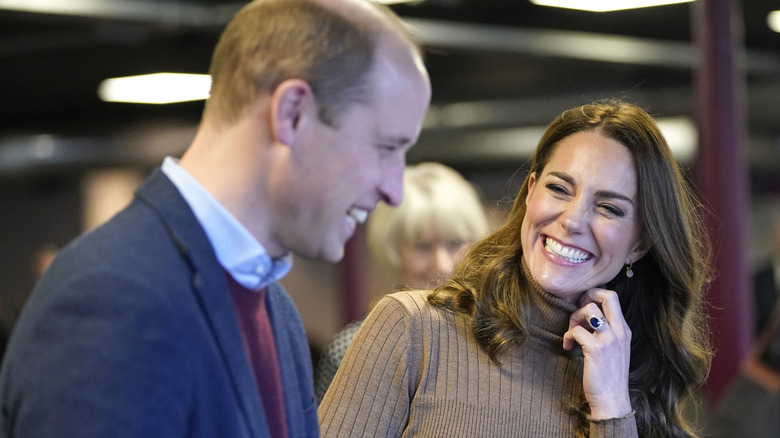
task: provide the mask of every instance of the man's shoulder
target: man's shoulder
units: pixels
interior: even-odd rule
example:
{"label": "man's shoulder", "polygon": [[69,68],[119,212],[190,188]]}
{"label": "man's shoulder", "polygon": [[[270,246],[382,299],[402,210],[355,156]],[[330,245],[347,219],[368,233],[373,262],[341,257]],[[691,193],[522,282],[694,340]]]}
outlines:
{"label": "man's shoulder", "polygon": [[[112,286],[102,293],[107,296],[112,291],[119,293],[125,289],[136,288],[140,291],[155,291],[173,284],[181,284],[189,288],[192,272],[163,219],[148,206],[134,200],[132,203],[104,224],[78,237],[63,248],[48,268],[36,289],[63,291],[71,287],[78,289],[88,288],[90,284]],[[192,249],[202,251],[202,247]]]}
{"label": "man's shoulder", "polygon": [[166,229],[158,217],[141,207],[131,204],[107,222],[75,239],[61,251],[61,258],[77,265],[69,268],[73,269],[78,265],[88,266],[93,263],[98,263],[103,266],[150,262],[176,250],[167,234]]}
{"label": "man's shoulder", "polygon": [[98,258],[106,264],[113,262],[122,263],[158,263],[159,259],[167,257],[178,257],[184,249],[201,252],[210,246],[201,226],[186,203],[164,174],[158,170],[144,181],[129,204],[106,222],[76,239],[65,248],[73,259],[87,259]]}

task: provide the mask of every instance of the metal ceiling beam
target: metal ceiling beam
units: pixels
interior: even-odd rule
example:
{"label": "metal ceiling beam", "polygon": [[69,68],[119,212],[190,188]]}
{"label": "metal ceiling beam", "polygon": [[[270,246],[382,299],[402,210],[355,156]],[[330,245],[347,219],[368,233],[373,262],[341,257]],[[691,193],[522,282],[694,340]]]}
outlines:
{"label": "metal ceiling beam", "polygon": [[[472,101],[430,105],[424,124],[425,130],[431,132],[440,131],[545,125],[564,109],[605,98],[619,97],[641,106],[655,115],[670,116],[687,115],[692,113],[692,96],[689,88],[668,87],[642,91],[637,89],[630,92],[618,92],[614,90],[602,90],[585,93],[551,95],[518,99]],[[780,93],[777,98],[771,101],[767,100],[766,104],[780,107]],[[767,90],[763,88],[759,91],[750,94],[765,94]]]}
{"label": "metal ceiling beam", "polygon": [[[535,99],[464,102],[431,106],[418,144],[409,154],[409,162],[440,161],[459,167],[502,166],[517,166],[529,158],[546,124],[563,109],[585,103],[590,97],[581,95],[558,95]],[[168,121],[156,121],[146,125],[139,125],[113,136],[102,136],[86,133],[82,136],[34,135],[0,138],[0,178],[20,177],[67,170],[112,165],[156,165],[166,155],[178,155],[183,152],[195,134],[196,124]],[[644,93],[637,91],[624,98],[641,106],[660,118],[693,115],[691,89],[669,88]],[[764,172],[780,174],[780,163],[775,159],[780,143],[777,133],[755,129],[751,133],[747,152],[750,168]],[[748,94],[749,103],[761,96],[766,97],[759,106],[780,107],[780,94],[773,93],[777,89],[770,86],[751,89]],[[685,163],[689,163],[693,157],[689,154],[678,157]],[[777,97],[772,101],[766,100],[769,93]],[[609,96],[610,92],[605,90],[599,97]]]}
{"label": "metal ceiling beam", "polygon": [[[544,29],[532,29],[413,18],[403,18],[404,22],[425,46],[462,50],[503,52],[537,56],[553,57],[635,65],[656,66],[683,69],[693,69],[697,60],[697,51],[690,42],[670,41],[592,33]],[[238,2],[205,6],[188,1],[122,0],[0,0],[0,9],[46,14],[67,15],[98,19],[123,20],[157,25],[178,26],[224,26],[246,2]],[[750,52],[745,56],[748,73],[773,74],[780,72],[780,56],[774,53]]]}
{"label": "metal ceiling beam", "polygon": [[[423,44],[432,47],[478,51],[495,51],[521,54],[634,65],[656,66],[683,69],[692,69],[696,64],[698,57],[696,48],[689,42],[668,41],[624,36],[559,30],[518,28],[504,26],[471,24],[432,20],[405,18],[404,22]],[[780,57],[774,53],[748,52],[746,56],[748,73],[771,74],[780,72]]]}

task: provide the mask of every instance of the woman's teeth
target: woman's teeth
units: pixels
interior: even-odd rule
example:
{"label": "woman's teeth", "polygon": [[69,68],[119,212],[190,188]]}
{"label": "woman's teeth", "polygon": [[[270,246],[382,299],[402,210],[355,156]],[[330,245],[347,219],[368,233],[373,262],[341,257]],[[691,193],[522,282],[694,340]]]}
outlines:
{"label": "woman's teeth", "polygon": [[590,257],[588,253],[571,248],[565,247],[556,241],[550,238],[545,238],[545,249],[549,252],[553,253],[566,260],[573,263],[582,263]]}

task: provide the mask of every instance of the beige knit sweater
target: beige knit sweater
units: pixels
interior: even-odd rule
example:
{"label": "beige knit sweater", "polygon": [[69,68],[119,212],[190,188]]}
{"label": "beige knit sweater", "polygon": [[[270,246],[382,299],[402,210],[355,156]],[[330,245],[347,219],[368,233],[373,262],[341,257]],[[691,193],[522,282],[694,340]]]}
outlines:
{"label": "beige knit sweater", "polygon": [[[478,347],[465,317],[430,305],[426,299],[429,291],[404,291],[387,296],[375,307],[359,330],[318,411],[322,437],[572,437],[577,418],[566,407],[582,392],[582,350],[567,352],[562,349],[562,335],[568,328],[568,316],[576,309],[573,305],[538,289],[532,300],[531,340],[503,358],[501,367],[490,362],[487,355]],[[625,418],[590,422],[590,437],[637,437],[635,419],[632,415]]]}

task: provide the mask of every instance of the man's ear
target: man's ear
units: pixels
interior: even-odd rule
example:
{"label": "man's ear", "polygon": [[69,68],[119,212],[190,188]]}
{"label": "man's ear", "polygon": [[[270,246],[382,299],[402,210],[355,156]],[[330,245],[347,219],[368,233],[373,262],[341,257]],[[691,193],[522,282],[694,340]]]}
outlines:
{"label": "man's ear", "polygon": [[299,131],[302,119],[316,109],[313,92],[307,82],[299,79],[288,79],[279,84],[271,95],[271,131],[274,139],[286,145],[291,145],[295,143],[295,138]]}

